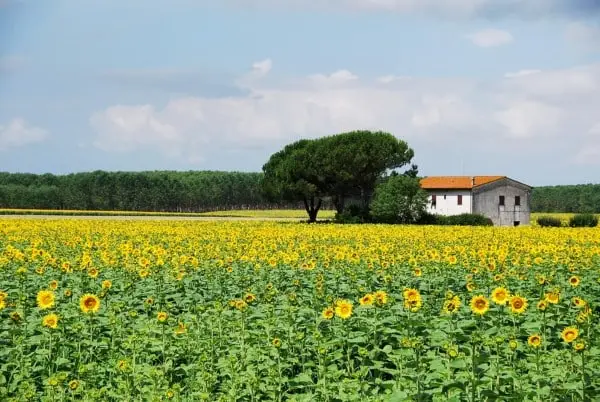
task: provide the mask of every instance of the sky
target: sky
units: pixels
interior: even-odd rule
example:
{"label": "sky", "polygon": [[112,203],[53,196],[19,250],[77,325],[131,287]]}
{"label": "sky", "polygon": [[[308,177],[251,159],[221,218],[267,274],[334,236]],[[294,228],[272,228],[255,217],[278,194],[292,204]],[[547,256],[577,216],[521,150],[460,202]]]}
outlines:
{"label": "sky", "polygon": [[533,186],[600,182],[600,0],[219,0],[0,0],[0,171],[62,174],[85,171],[200,170],[259,171],[270,155],[293,141],[356,130],[386,131],[407,142],[414,151],[420,175],[505,175]]}

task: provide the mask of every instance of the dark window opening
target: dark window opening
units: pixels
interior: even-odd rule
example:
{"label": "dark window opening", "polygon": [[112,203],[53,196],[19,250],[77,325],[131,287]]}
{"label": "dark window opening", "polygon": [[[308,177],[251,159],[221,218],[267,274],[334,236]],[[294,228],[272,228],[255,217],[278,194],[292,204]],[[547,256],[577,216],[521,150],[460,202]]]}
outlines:
{"label": "dark window opening", "polygon": [[515,206],[519,206],[521,205],[520,202],[520,196],[515,196]]}
{"label": "dark window opening", "polygon": [[431,203],[434,208],[436,205],[436,195],[432,195]]}
{"label": "dark window opening", "polygon": [[462,205],[462,195],[458,195],[457,198],[457,205]]}
{"label": "dark window opening", "polygon": [[515,227],[520,225],[520,221],[514,221],[514,225]]}
{"label": "dark window opening", "polygon": [[446,200],[446,194],[444,194],[444,200]]}
{"label": "dark window opening", "polygon": [[504,206],[505,204],[505,196],[501,195],[500,197],[499,195],[499,204],[500,206]]}

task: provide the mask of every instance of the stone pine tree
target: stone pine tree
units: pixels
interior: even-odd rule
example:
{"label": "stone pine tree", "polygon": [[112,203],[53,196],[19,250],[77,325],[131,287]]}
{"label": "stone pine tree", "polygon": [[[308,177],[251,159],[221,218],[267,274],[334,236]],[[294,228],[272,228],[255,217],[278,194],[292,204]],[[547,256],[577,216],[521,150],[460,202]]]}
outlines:
{"label": "stone pine tree", "polygon": [[273,199],[277,198],[289,201],[302,201],[309,216],[309,221],[314,222],[324,199],[331,199],[338,213],[343,213],[347,197],[358,197],[366,207],[378,181],[390,170],[399,168],[409,163],[415,154],[405,142],[388,133],[364,131],[354,131],[310,140],[301,140],[288,145],[270,157],[269,161],[263,166],[263,186],[265,193]]}

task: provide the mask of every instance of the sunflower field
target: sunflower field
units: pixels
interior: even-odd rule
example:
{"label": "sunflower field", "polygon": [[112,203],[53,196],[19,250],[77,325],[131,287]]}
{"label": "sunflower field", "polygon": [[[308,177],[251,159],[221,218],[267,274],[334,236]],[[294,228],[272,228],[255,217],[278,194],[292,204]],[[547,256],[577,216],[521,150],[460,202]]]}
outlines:
{"label": "sunflower field", "polygon": [[600,343],[598,319],[600,302],[600,228],[519,228],[304,224],[298,222],[82,220],[4,218],[0,220],[0,400],[5,401],[204,401],[600,401]]}

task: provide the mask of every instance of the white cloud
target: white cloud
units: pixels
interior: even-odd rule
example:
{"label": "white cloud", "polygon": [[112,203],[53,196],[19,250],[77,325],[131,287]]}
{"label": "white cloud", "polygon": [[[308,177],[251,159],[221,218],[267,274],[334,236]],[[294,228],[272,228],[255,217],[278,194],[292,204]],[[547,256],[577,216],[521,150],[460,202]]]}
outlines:
{"label": "white cloud", "polygon": [[23,119],[21,118],[15,118],[6,125],[0,125],[0,151],[23,146],[45,140],[48,136],[48,132],[45,130],[38,127],[32,126]]}
{"label": "white cloud", "polygon": [[246,149],[290,142],[301,137],[308,138],[357,129],[386,130],[410,141],[449,142],[476,147],[492,147],[514,151],[525,150],[523,143],[559,148],[565,143],[575,146],[597,122],[597,112],[600,108],[600,64],[562,70],[512,74],[510,78],[502,77],[492,81],[478,81],[466,79],[444,79],[386,76],[373,79],[360,78],[346,69],[330,74],[320,74],[276,84],[271,81],[267,70],[273,66],[269,62],[268,67],[256,67],[239,80],[250,90],[248,94],[220,98],[190,97],[172,99],[163,107],[152,105],[116,105],[97,112],[90,119],[97,136],[94,146],[108,151],[128,152],[140,149],[154,149],[173,157],[197,160],[207,157],[216,149]]}
{"label": "white cloud", "polygon": [[565,34],[567,39],[574,43],[575,45],[584,50],[596,51],[596,52],[600,50],[600,25],[595,26],[582,22],[572,22],[567,26]]}
{"label": "white cloud", "polygon": [[542,71],[538,69],[523,69],[525,70],[520,70],[516,72],[510,72],[503,75],[507,78],[516,78],[539,73]]}
{"label": "white cloud", "polygon": [[514,39],[511,33],[507,31],[496,29],[487,29],[467,35],[467,38],[473,43],[478,46],[486,48],[489,47],[494,47],[504,45],[512,42]]}

